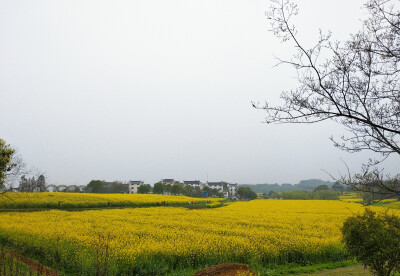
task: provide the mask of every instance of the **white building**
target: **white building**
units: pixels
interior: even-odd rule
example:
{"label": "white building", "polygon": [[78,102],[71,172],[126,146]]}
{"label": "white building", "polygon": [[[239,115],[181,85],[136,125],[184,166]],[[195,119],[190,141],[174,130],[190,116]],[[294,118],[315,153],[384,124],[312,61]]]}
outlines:
{"label": "white building", "polygon": [[221,193],[223,193],[223,183],[222,181],[220,182],[207,182],[207,184],[206,184],[209,188],[214,189]]}
{"label": "white building", "polygon": [[129,181],[129,194],[136,194],[138,193],[138,189],[140,185],[144,185],[144,182],[142,181]]}
{"label": "white building", "polygon": [[194,188],[198,187],[199,188],[201,189],[203,185],[199,180],[196,180],[192,181],[183,181],[183,186],[190,186]]}
{"label": "white building", "polygon": [[232,198],[236,197],[237,189],[238,189],[238,185],[237,183],[233,184],[228,183],[228,196]]}
{"label": "white building", "polygon": [[162,179],[161,182],[162,184],[167,185],[172,185],[176,183],[176,182],[178,182],[173,179]]}

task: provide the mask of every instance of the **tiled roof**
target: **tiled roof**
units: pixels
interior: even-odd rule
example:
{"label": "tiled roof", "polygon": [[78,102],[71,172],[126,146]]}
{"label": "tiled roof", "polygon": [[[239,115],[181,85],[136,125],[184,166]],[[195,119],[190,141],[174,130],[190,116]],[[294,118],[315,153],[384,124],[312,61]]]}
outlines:
{"label": "tiled roof", "polygon": [[130,181],[130,184],[133,185],[139,185],[143,184],[143,181]]}
{"label": "tiled roof", "polygon": [[199,180],[194,180],[196,181],[184,181],[182,182],[186,185],[200,185],[201,184]]}

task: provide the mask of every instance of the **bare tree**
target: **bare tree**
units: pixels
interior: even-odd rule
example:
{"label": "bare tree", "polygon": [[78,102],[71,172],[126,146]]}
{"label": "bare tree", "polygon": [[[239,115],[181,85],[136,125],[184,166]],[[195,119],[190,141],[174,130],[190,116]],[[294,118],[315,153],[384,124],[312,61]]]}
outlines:
{"label": "bare tree", "polygon": [[336,147],[349,152],[368,150],[380,154],[382,158],[375,160],[371,160],[364,165],[362,173],[343,177],[342,181],[350,185],[354,189],[366,192],[377,192],[388,195],[400,195],[399,175],[394,177],[383,177],[383,172],[375,167],[390,155],[400,155],[400,17],[399,0],[370,0],[364,5],[370,16],[363,22],[362,29],[345,42],[333,42],[330,37],[330,33],[324,34],[321,31],[319,41],[311,48],[305,48],[298,38],[296,29],[291,20],[298,12],[297,6],[289,0],[271,0],[272,4],[267,14],[272,26],[272,32],[284,42],[292,41],[297,51],[291,60],[279,60],[279,64],[290,64],[297,72],[299,86],[295,90],[283,92],[280,96],[284,103],[279,106],[252,104],[256,108],[266,110],[266,123],[299,123],[312,124],[331,119],[346,127],[347,135],[337,139],[330,137]]}

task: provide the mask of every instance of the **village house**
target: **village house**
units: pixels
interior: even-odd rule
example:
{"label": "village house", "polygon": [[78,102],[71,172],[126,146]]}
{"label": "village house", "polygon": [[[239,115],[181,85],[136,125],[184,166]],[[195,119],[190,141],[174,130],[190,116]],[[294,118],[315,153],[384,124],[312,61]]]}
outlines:
{"label": "village house", "polygon": [[204,183],[200,183],[202,182],[198,180],[193,180],[195,181],[183,181],[183,186],[190,186],[194,188],[199,187],[197,188],[202,188],[203,184]]}
{"label": "village house", "polygon": [[162,184],[167,185],[172,185],[176,183],[177,182],[173,179],[162,179],[161,182]]}
{"label": "village house", "polygon": [[234,184],[228,183],[228,197],[234,198],[235,197],[236,197],[237,190],[238,188],[238,184],[236,183]]}
{"label": "village house", "polygon": [[206,184],[209,188],[217,190],[218,192],[223,193],[223,183],[222,181],[218,182],[208,182],[208,180]]}
{"label": "village house", "polygon": [[129,181],[129,194],[136,194],[138,193],[138,189],[140,185],[144,185],[144,182],[142,181]]}

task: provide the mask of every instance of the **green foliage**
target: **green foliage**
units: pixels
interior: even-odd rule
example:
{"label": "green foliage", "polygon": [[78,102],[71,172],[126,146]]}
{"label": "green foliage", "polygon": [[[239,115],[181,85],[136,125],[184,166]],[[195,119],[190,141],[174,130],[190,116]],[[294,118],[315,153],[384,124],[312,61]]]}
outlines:
{"label": "green foliage", "polygon": [[86,191],[90,193],[128,193],[129,186],[128,184],[124,184],[120,182],[116,181],[112,182],[108,182],[101,180],[93,180],[86,186]]}
{"label": "green foliage", "polygon": [[180,195],[182,192],[182,186],[179,184],[173,184],[171,188],[171,194],[176,195]]}
{"label": "green foliage", "polygon": [[314,192],[308,191],[301,190],[297,191],[290,191],[278,193],[271,193],[267,196],[266,194],[264,197],[273,198],[281,198],[287,200],[338,200],[339,198],[337,192],[330,190],[326,190],[312,191]]}
{"label": "green foliage", "polygon": [[38,192],[45,192],[46,190],[46,183],[44,175],[41,175],[37,178],[36,183],[36,188]]}
{"label": "green foliage", "polygon": [[202,197],[202,190],[198,187],[193,188],[192,186],[188,185],[187,185],[183,187],[182,190],[183,195],[193,197]]}
{"label": "green foliage", "polygon": [[164,184],[160,182],[156,183],[155,182],[153,189],[153,193],[158,194],[163,194],[164,190]]}
{"label": "green foliage", "polygon": [[256,193],[267,193],[271,191],[274,192],[278,192],[296,190],[307,190],[311,191],[313,190],[320,185],[326,185],[330,188],[334,183],[334,182],[319,180],[321,179],[310,179],[308,180],[302,180],[297,184],[258,184],[254,185],[244,184],[240,184],[241,187],[249,187]]}
{"label": "green foliage", "polygon": [[167,184],[165,185],[164,186],[164,192],[166,192],[168,194],[172,193],[171,192],[172,185],[171,184]]}
{"label": "green foliage", "polygon": [[396,271],[400,272],[400,217],[386,213],[378,214],[367,208],[363,215],[356,215],[347,219],[344,223],[342,230],[343,238],[347,251],[359,261],[370,268],[376,275],[383,276],[393,275]]}
{"label": "green foliage", "polygon": [[213,189],[207,186],[205,186],[202,188],[202,192],[207,192],[208,194],[208,196],[215,197],[223,197],[223,194],[218,191],[217,189]]}
{"label": "green foliage", "polygon": [[336,191],[340,191],[341,192],[346,190],[346,187],[342,185],[338,182],[336,182],[332,187],[332,189]]}
{"label": "green foliage", "polygon": [[326,185],[321,185],[317,186],[314,190],[315,192],[320,191],[329,190],[329,187]]}
{"label": "green foliage", "polygon": [[30,178],[26,178],[26,175],[22,175],[20,179],[19,184],[18,191],[21,192],[46,192],[46,184],[45,177],[41,174],[37,179],[33,176]]}
{"label": "green foliage", "polygon": [[24,263],[16,258],[7,250],[2,246],[0,246],[0,275],[22,276],[33,275],[47,275],[44,273],[42,274],[38,268],[38,271],[33,270]]}
{"label": "green foliage", "polygon": [[257,194],[254,192],[248,187],[239,187],[237,191],[237,194],[241,199],[245,199],[252,200],[257,198]]}
{"label": "green foliage", "polygon": [[191,186],[187,185],[183,187],[182,191],[183,195],[188,196],[193,196],[194,192],[194,188]]}
{"label": "green foliage", "polygon": [[138,194],[147,194],[151,192],[151,186],[147,184],[143,184],[145,185],[140,185],[138,188]]}
{"label": "green foliage", "polygon": [[98,180],[91,180],[87,186],[87,191],[91,193],[100,193],[104,186],[104,181]]}
{"label": "green foliage", "polygon": [[2,139],[0,139],[0,189],[4,189],[4,184],[7,177],[7,174],[13,170],[13,168],[17,166],[16,162],[12,162],[12,159],[15,153],[15,149],[14,149]]}

